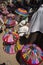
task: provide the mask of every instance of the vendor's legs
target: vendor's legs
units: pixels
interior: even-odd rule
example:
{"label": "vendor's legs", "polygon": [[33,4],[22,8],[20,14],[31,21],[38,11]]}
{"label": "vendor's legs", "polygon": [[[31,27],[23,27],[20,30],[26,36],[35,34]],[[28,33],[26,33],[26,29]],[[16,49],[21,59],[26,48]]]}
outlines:
{"label": "vendor's legs", "polygon": [[42,48],[40,49],[43,49],[43,34],[39,32],[34,32],[36,33],[31,33],[29,37],[29,43],[32,43],[37,45]]}
{"label": "vendor's legs", "polygon": [[43,50],[43,34],[41,33],[40,33],[37,38],[36,40],[36,44]]}
{"label": "vendor's legs", "polygon": [[35,33],[31,33],[29,37],[29,43],[34,43],[37,38],[38,34],[36,31]]}

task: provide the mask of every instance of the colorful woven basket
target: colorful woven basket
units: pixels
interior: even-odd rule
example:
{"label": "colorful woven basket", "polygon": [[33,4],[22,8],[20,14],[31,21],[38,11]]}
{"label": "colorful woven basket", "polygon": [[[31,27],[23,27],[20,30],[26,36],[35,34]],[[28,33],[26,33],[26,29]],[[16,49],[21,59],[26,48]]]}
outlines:
{"label": "colorful woven basket", "polygon": [[19,35],[15,33],[7,33],[3,36],[2,40],[3,38],[3,42],[5,42],[7,44],[12,44],[16,43],[19,38]]}
{"label": "colorful woven basket", "polygon": [[34,44],[29,44],[31,45],[26,45],[22,48],[21,53],[22,58],[27,64],[34,65],[39,65],[43,60],[43,52],[39,47]]}
{"label": "colorful woven basket", "polygon": [[[6,53],[11,54],[15,54],[15,49],[14,51],[15,44],[13,45],[7,45],[3,46],[3,49]],[[5,44],[6,44],[6,43],[5,42]]]}
{"label": "colorful woven basket", "polygon": [[5,26],[9,28],[10,27],[14,27],[16,25],[16,21],[11,19],[8,19],[5,24]]}
{"label": "colorful woven basket", "polygon": [[16,13],[22,16],[28,17],[26,16],[28,16],[28,12],[24,9],[23,8],[19,8],[15,10]]}

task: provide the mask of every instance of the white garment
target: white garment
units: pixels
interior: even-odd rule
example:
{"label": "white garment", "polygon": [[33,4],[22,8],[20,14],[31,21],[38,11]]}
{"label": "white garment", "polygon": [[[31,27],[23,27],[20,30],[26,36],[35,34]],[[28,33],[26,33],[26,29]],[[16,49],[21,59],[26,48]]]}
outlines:
{"label": "white garment", "polygon": [[28,26],[22,26],[24,27],[20,27],[18,31],[19,35],[19,36],[23,36],[24,34],[28,34],[29,28]]}
{"label": "white garment", "polygon": [[39,31],[43,33],[43,7],[40,7],[37,12],[34,13],[31,19],[30,24],[30,32],[34,32]]}
{"label": "white garment", "polygon": [[26,19],[21,21],[19,24],[20,26],[24,26],[28,21],[28,16]]}

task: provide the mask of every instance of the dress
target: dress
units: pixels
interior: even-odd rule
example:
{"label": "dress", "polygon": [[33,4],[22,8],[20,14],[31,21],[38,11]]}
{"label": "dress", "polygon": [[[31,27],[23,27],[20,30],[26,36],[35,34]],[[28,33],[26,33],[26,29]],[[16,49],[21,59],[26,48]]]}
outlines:
{"label": "dress", "polygon": [[43,33],[43,6],[41,6],[33,15],[30,22],[30,32],[34,32],[41,31],[39,32]]}

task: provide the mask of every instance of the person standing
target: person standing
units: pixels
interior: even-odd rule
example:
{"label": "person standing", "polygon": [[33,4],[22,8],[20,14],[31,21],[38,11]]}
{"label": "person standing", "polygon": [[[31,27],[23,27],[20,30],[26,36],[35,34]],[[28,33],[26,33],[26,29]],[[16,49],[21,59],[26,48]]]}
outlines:
{"label": "person standing", "polygon": [[30,22],[30,43],[34,43],[41,47],[43,51],[43,3],[39,8],[33,15]]}

